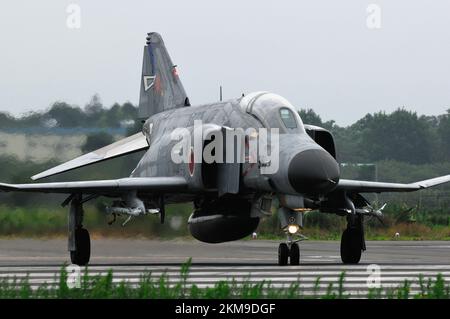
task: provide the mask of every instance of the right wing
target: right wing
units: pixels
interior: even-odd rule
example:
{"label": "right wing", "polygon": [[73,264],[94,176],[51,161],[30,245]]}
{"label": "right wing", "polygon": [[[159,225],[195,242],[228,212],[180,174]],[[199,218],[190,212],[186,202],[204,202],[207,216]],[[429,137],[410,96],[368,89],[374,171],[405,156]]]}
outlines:
{"label": "right wing", "polygon": [[149,146],[145,135],[141,132],[133,135],[99,149],[86,154],[57,166],[35,175],[31,177],[32,180],[36,180],[40,179],[82,167],[110,159],[147,149]]}
{"label": "right wing", "polygon": [[450,182],[450,175],[445,175],[447,176],[443,176],[430,179],[408,184],[394,183],[375,182],[367,181],[349,180],[343,179],[339,180],[336,190],[342,190],[361,193],[369,193],[392,192],[408,192],[415,191],[428,188],[449,182]]}
{"label": "right wing", "polygon": [[62,193],[71,194],[76,193],[106,195],[119,195],[129,191],[143,191],[159,193],[170,193],[182,191],[187,189],[187,183],[184,177],[173,176],[171,177],[153,177],[131,178],[127,178],[112,180],[103,180],[83,181],[65,182],[43,183],[13,184],[0,183],[0,191],[9,192],[29,192],[52,193]]}

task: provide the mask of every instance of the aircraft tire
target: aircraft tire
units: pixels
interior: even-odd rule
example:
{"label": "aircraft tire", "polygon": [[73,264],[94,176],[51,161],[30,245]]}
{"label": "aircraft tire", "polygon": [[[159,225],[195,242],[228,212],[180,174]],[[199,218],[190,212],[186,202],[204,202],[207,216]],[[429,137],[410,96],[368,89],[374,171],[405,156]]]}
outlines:
{"label": "aircraft tire", "polygon": [[299,265],[300,263],[300,251],[299,246],[297,243],[293,243],[291,246],[290,251],[290,265]]}
{"label": "aircraft tire", "polygon": [[279,245],[278,252],[278,264],[281,266],[287,265],[288,263],[289,253],[289,249],[286,243],[282,243]]}
{"label": "aircraft tire", "polygon": [[90,259],[90,254],[91,250],[90,243],[90,236],[88,231],[84,228],[78,228],[75,232],[76,251],[70,251],[71,262],[76,265],[83,266],[88,264]]}
{"label": "aircraft tire", "polygon": [[344,264],[358,264],[361,258],[362,249],[361,244],[361,235],[360,230],[356,229],[351,229],[347,228],[343,233],[341,238],[341,242],[340,249],[341,259]]}

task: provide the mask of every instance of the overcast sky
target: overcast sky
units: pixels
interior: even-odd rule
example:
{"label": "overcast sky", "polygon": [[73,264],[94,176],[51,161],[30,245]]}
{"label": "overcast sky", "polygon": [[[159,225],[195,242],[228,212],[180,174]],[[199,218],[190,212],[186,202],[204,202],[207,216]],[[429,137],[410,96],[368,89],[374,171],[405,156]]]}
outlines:
{"label": "overcast sky", "polygon": [[[110,1],[74,1],[48,0],[32,1],[2,0],[0,8],[0,110],[17,115],[28,111],[48,108],[54,101],[61,100],[82,106],[97,92],[106,106],[116,102],[138,102],[142,56],[146,32],[155,31],[161,33],[174,63],[178,65],[179,73],[192,104],[201,104],[217,100],[220,83],[224,86],[224,98],[238,97],[242,92],[268,90],[284,96],[299,108],[312,108],[325,119],[335,119],[340,126],[350,124],[367,113],[382,110],[390,111],[403,106],[422,114],[443,114],[450,106],[450,1],[400,0],[376,1],[353,0],[343,1],[261,1],[228,0],[224,1]],[[67,27],[67,6],[72,3],[78,4],[81,10],[81,28],[73,29]],[[366,19],[376,17],[374,11],[366,12],[370,3],[379,4],[381,28],[368,28]]]}

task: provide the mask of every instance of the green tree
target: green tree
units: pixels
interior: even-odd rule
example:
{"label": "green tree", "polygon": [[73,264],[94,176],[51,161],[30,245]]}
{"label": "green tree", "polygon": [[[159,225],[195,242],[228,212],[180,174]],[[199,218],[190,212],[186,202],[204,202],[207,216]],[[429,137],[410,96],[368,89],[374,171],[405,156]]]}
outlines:
{"label": "green tree", "polygon": [[316,113],[315,113],[313,109],[309,108],[310,109],[301,109],[299,112],[299,114],[304,124],[307,124],[319,126],[323,125],[321,117]]}
{"label": "green tree", "polygon": [[94,115],[102,112],[103,110],[103,106],[99,95],[98,94],[94,94],[91,98],[91,100],[86,104],[85,109],[85,113],[89,115]]}
{"label": "green tree", "polygon": [[101,118],[101,126],[108,127],[119,127],[122,116],[121,108],[120,104],[116,103],[112,106],[112,107],[104,112],[102,117]]}
{"label": "green tree", "polygon": [[86,115],[83,112],[79,107],[73,107],[64,102],[57,102],[52,105],[46,116],[44,113],[43,118],[48,117],[56,120],[59,127],[67,128],[80,127],[85,126]]}
{"label": "green tree", "polygon": [[419,164],[431,162],[432,156],[432,139],[431,128],[428,122],[420,119],[415,112],[411,112],[404,109],[399,109],[389,115],[383,112],[376,113],[373,115],[368,114],[351,127],[362,136],[358,143],[360,151],[368,154],[368,159],[372,161],[385,160],[396,160],[408,163]]}
{"label": "green tree", "polygon": [[298,112],[304,124],[314,125],[317,126],[325,128],[329,130],[333,128],[335,122],[331,121],[323,122],[320,116],[313,109],[309,108],[310,109],[302,109]]}
{"label": "green tree", "polygon": [[126,119],[137,119],[138,113],[138,108],[131,103],[129,102],[127,102],[123,104],[121,108],[122,110],[122,114],[125,120]]}
{"label": "green tree", "polygon": [[0,128],[4,129],[7,128],[14,127],[15,121],[14,116],[13,118],[10,114],[1,112],[0,115]]}
{"label": "green tree", "polygon": [[440,119],[438,127],[438,132],[440,143],[440,159],[443,161],[450,161],[450,109],[448,109],[446,114],[441,116]]}
{"label": "green tree", "polygon": [[108,133],[104,132],[100,132],[98,133],[93,133],[88,135],[85,143],[82,147],[83,154],[84,153],[90,152],[92,151],[110,144],[114,142],[114,139],[112,135]]}

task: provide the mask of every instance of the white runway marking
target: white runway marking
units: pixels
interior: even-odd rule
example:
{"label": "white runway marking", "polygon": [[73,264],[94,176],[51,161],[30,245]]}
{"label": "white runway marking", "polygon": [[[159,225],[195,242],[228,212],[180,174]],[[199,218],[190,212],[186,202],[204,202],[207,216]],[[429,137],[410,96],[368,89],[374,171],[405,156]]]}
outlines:
{"label": "white runway marking", "polygon": [[[186,286],[196,285],[200,288],[205,287],[211,287],[221,281],[233,279],[238,283],[248,282],[253,283],[270,282],[271,287],[276,288],[288,287],[292,284],[298,282],[300,291],[305,295],[318,294],[324,294],[331,283],[336,291],[340,274],[345,271],[344,289],[355,297],[367,295],[369,289],[367,283],[369,274],[366,270],[367,265],[316,265],[312,266],[306,265],[281,267],[275,266],[203,266],[193,265],[190,270]],[[446,283],[450,285],[450,265],[380,265],[381,269],[380,286],[385,289],[398,287],[404,284],[405,280],[409,280],[411,293],[416,293],[420,290],[419,275],[423,276],[426,284],[427,278],[436,279],[437,274],[442,274]],[[162,275],[166,275],[170,284],[174,284],[180,281],[180,266],[146,265],[131,265],[103,266],[93,265],[88,268],[89,276],[104,275],[112,268],[114,281],[117,283],[125,281],[132,285],[138,285],[141,277],[144,273],[150,273],[153,277],[158,278]],[[15,277],[19,281],[27,277],[32,288],[36,288],[45,283],[49,284],[58,283],[61,266],[0,266],[0,280],[11,280]],[[320,277],[320,283],[316,285],[317,277]]]}

